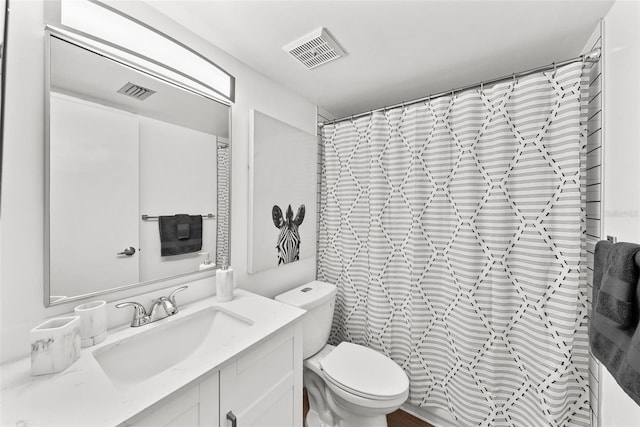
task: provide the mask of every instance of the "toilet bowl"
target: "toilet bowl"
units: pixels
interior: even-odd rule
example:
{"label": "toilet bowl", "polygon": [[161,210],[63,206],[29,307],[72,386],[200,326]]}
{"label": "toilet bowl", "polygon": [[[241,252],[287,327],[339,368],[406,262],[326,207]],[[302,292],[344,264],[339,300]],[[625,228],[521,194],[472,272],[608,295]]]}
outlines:
{"label": "toilet bowl", "polygon": [[319,281],[315,281],[277,296],[276,300],[305,309],[307,312],[303,318],[303,346],[304,368],[303,381],[309,397],[309,411],[305,420],[306,427],[387,427],[386,414],[396,411],[408,397],[409,381],[403,370],[388,357],[372,349],[360,345],[344,342],[336,346],[326,344],[331,326],[336,289],[335,285]]}
{"label": "toilet bowl", "polygon": [[[307,417],[307,427],[328,426],[353,427],[387,427],[386,415],[398,409],[407,398],[409,382],[401,368],[390,359],[374,350],[359,345],[343,342],[336,347],[326,344],[321,351],[304,361],[304,383],[310,398],[310,412],[313,422]],[[317,414],[311,414],[312,409]]]}

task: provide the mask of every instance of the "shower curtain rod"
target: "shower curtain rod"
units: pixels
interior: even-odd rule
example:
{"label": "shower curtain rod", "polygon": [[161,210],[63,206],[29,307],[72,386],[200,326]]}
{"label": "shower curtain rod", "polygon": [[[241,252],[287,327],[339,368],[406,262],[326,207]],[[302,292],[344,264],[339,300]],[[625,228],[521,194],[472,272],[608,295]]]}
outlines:
{"label": "shower curtain rod", "polygon": [[403,106],[408,106],[466,90],[493,84],[511,79],[522,77],[535,73],[552,69],[580,61],[587,62],[596,62],[600,59],[601,53],[601,49],[597,48],[583,55],[567,60],[535,68],[494,79],[445,91],[424,97],[399,103],[392,105],[356,114],[341,118],[318,123],[318,127],[321,128],[326,125],[362,117],[378,112],[384,111]]}

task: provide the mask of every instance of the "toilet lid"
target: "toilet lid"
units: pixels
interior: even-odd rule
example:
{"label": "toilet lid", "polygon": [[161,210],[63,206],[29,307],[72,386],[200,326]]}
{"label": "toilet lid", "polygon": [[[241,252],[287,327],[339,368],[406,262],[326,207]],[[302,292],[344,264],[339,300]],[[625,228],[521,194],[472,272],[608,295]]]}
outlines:
{"label": "toilet lid", "polygon": [[320,362],[320,366],[324,373],[326,379],[335,385],[347,391],[360,396],[377,400],[397,398],[407,391],[409,384],[408,378],[402,369],[393,361],[379,352],[360,345],[344,342],[338,346]]}

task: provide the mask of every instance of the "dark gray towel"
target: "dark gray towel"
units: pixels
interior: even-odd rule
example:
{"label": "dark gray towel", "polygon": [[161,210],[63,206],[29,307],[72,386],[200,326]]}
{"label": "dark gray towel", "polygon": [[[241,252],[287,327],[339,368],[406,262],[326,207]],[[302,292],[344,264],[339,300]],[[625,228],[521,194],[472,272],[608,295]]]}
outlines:
{"label": "dark gray towel", "polygon": [[[631,348],[628,345],[626,351],[618,345],[620,338],[610,339],[604,332],[602,333],[597,329],[592,326],[589,331],[590,346],[592,354],[603,364],[623,390],[628,395],[640,406],[640,368],[637,363],[633,364],[631,362],[635,360],[637,362],[640,355],[640,349],[637,347]],[[622,334],[626,331],[615,329]]]}
{"label": "dark gray towel", "polygon": [[161,256],[169,256],[195,252],[199,252],[202,248],[202,215],[196,215],[178,214],[171,216],[159,216],[159,229],[161,245]]}
{"label": "dark gray towel", "polygon": [[593,307],[595,307],[597,294],[601,286],[602,277],[603,277],[609,252],[614,243],[604,240],[598,242],[595,247],[594,257],[593,276],[593,297],[592,301]]}
{"label": "dark gray towel", "polygon": [[[634,310],[634,317],[630,322],[630,327],[626,329],[621,329],[610,319],[594,308],[591,313],[589,328],[589,341],[592,354],[603,364],[616,380],[621,387],[636,403],[640,405],[640,328],[638,328],[638,310]],[[614,245],[606,241],[600,241],[596,246],[594,258],[594,266],[592,307],[598,307],[600,295],[604,295],[602,288],[606,285],[608,262],[613,253]],[[640,287],[637,281],[632,303],[637,308],[640,303]],[[629,244],[623,244],[620,248],[624,249]]]}
{"label": "dark gray towel", "polygon": [[640,251],[640,245],[624,242],[620,242],[611,246],[606,260],[599,291],[597,304],[595,307],[596,311],[608,319],[616,328],[627,329],[637,324],[638,307],[635,300],[640,268],[635,261],[636,254]]}

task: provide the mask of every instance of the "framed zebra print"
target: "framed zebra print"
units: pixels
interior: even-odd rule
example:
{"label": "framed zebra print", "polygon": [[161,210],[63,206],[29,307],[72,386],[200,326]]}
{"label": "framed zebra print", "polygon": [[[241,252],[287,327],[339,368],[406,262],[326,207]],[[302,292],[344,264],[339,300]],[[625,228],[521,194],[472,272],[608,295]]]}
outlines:
{"label": "framed zebra print", "polygon": [[275,268],[284,268],[289,264],[314,255],[316,248],[317,191],[317,159],[318,141],[316,136],[255,110],[251,110],[250,117],[249,213],[248,218],[248,272],[251,274]]}

